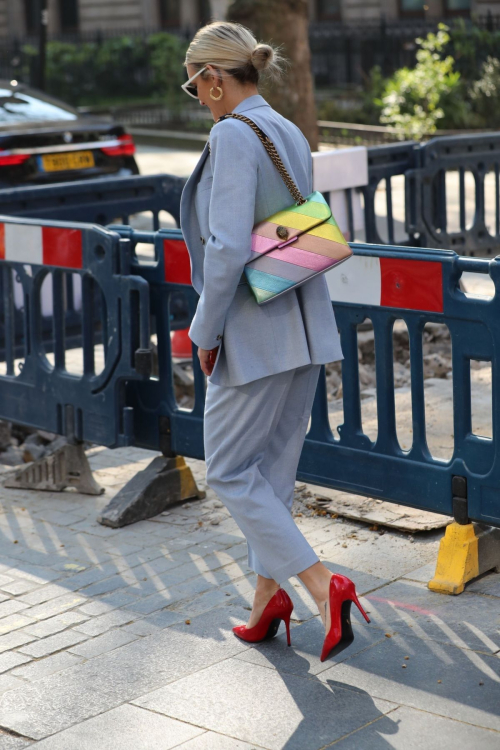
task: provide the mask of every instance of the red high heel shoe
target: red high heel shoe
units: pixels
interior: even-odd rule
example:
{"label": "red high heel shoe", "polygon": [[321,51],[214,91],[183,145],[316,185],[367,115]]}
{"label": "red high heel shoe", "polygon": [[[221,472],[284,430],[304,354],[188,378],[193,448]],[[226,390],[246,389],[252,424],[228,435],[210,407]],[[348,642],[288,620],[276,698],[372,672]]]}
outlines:
{"label": "red high heel shoe", "polygon": [[320,658],[322,662],[330,656],[335,656],[350,645],[354,639],[350,617],[351,602],[354,602],[365,619],[369,623],[370,619],[362,607],[356,594],[354,583],[348,578],[340,574],[333,574],[330,580],[329,593],[329,598],[331,618],[331,627],[324,641]]}
{"label": "red high heel shoe", "polygon": [[259,642],[274,637],[278,631],[280,620],[284,620],[286,628],[288,646],[291,646],[290,633],[290,618],[293,608],[293,603],[285,589],[279,588],[267,604],[257,624],[251,628],[247,628],[246,625],[236,626],[232,629],[236,636],[248,642]]}

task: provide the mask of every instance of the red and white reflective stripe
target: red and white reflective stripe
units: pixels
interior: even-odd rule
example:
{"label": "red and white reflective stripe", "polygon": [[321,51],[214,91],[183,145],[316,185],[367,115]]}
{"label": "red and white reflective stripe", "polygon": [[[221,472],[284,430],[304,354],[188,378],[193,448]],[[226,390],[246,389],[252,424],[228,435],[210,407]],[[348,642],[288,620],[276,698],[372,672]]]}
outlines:
{"label": "red and white reflective stripe", "polygon": [[163,243],[164,253],[165,281],[172,283],[191,284],[191,272],[190,257],[184,240],[170,239],[165,239]]}
{"label": "red and white reflective stripe", "polygon": [[338,267],[333,268],[325,274],[332,302],[348,303],[417,310],[428,312],[443,312],[442,264],[436,261],[355,255]]}
{"label": "red and white reflective stripe", "polygon": [[0,223],[0,259],[40,265],[47,265],[68,268],[81,269],[83,264],[82,239],[82,231],[77,229],[9,223]]}

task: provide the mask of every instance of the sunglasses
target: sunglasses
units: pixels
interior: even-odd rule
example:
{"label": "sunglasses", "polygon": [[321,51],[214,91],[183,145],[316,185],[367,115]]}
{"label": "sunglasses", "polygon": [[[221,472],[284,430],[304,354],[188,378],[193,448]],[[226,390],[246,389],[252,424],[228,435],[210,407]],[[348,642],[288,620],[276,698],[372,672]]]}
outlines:
{"label": "sunglasses", "polygon": [[190,78],[185,83],[180,86],[187,94],[196,99],[198,98],[197,87],[190,84],[200,74],[207,69],[207,65],[201,69],[194,75]]}

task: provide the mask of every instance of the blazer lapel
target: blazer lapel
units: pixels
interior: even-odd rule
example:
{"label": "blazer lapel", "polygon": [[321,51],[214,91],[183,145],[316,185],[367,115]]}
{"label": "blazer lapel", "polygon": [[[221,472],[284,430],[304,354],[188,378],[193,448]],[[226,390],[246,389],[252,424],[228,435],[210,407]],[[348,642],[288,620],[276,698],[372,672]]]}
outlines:
{"label": "blazer lapel", "polygon": [[[193,203],[196,188],[202,168],[209,153],[209,145],[207,141],[198,161],[184,185],[180,201],[180,220],[184,238],[191,260],[192,279],[201,279],[203,274],[198,272],[198,265],[203,263],[204,253],[200,246],[200,229]],[[236,113],[240,113],[263,106],[271,107],[261,95],[253,95],[240,102],[232,111]],[[201,294],[202,286],[198,285],[197,292]]]}

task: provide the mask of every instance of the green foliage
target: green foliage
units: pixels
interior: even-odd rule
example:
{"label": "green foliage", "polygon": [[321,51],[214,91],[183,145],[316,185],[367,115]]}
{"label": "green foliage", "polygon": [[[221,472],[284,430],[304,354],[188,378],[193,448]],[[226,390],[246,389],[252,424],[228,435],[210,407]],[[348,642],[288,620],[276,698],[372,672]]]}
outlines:
{"label": "green foliage", "polygon": [[[52,41],[47,45],[47,92],[75,105],[119,101],[144,98],[157,99],[173,107],[180,106],[185,102],[185,95],[179,88],[186,78],[186,72],[183,64],[187,43],[175,36],[167,33],[157,33],[146,38],[131,36],[116,37],[108,40],[75,44]],[[36,60],[36,50],[27,46],[23,48],[25,60],[22,77],[28,81],[30,61]]]}
{"label": "green foliage", "polygon": [[479,121],[477,127],[492,128],[500,128],[500,60],[489,56],[483,64],[481,71],[481,77],[470,86],[469,90],[469,94],[474,111]]}
{"label": "green foliage", "polygon": [[341,105],[338,95],[333,94],[331,98],[320,102],[317,107],[319,120],[375,125],[379,124],[380,108],[378,102],[384,90],[385,83],[380,66],[375,66],[367,77],[362,90],[351,97],[356,99],[354,106],[346,107]]}
{"label": "green foliage", "polygon": [[181,107],[185,104],[186,96],[180,87],[186,80],[187,74],[183,64],[188,44],[175,36],[164,33],[158,33],[149,37],[148,41],[152,74],[151,86],[153,91],[159,94],[172,108]]}
{"label": "green foliage", "polygon": [[425,39],[419,38],[415,41],[419,47],[416,55],[417,63],[414,69],[404,68],[400,69],[387,81],[381,99],[375,103],[381,107],[380,122],[400,129],[406,138],[421,139],[425,134],[434,133],[439,124],[443,127],[457,127],[461,121],[466,121],[467,113],[460,73],[454,70],[454,59],[449,55],[442,57],[443,51],[450,40],[447,26],[439,24],[437,34],[429,33]]}
{"label": "green foliage", "polygon": [[464,19],[456,19],[450,31],[450,41],[445,52],[452,55],[455,61],[455,68],[461,75],[462,79],[469,83],[475,80],[481,65],[489,57],[497,57],[500,46],[500,30],[489,31],[474,25],[466,24]]}

